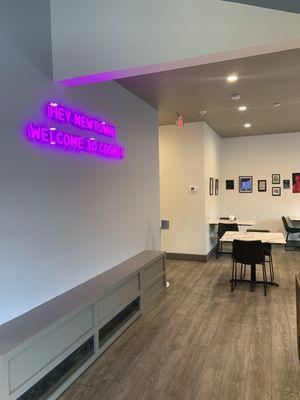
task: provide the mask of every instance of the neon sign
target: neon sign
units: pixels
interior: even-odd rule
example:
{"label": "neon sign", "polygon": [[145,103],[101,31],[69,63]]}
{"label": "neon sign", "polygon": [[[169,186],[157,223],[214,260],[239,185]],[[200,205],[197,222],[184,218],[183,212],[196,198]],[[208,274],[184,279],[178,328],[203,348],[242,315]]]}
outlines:
{"label": "neon sign", "polygon": [[[55,102],[48,102],[46,106],[46,114],[51,126],[49,127],[29,122],[26,126],[25,133],[27,138],[30,142],[52,146],[68,151],[79,152],[83,152],[107,158],[121,159],[125,157],[125,148],[116,143],[116,128],[110,124],[97,118],[91,117],[83,113],[73,110]],[[52,126],[53,122],[70,125],[85,132],[86,136],[68,133]],[[107,142],[100,140],[90,135],[95,133],[105,137],[114,142]]]}

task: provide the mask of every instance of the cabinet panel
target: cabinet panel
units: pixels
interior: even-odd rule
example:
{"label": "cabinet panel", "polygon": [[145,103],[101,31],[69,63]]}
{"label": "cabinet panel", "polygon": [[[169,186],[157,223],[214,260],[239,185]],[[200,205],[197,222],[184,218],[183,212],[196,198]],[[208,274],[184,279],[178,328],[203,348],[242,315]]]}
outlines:
{"label": "cabinet panel", "polygon": [[101,322],[105,317],[109,315],[115,310],[116,310],[128,300],[138,296],[139,288],[138,279],[138,275],[136,275],[125,282],[121,285],[114,289],[105,296],[98,301],[98,322]]}
{"label": "cabinet panel", "polygon": [[159,259],[154,263],[145,268],[142,274],[142,282],[143,286],[147,285],[150,282],[156,277],[164,272],[164,268],[163,259]]}
{"label": "cabinet panel", "polygon": [[76,315],[72,318],[55,329],[46,333],[42,338],[37,341],[32,345],[8,361],[8,366],[10,382],[10,392],[13,391],[33,376],[63,352],[78,339],[87,332],[94,327],[93,318],[93,309],[92,305]]}

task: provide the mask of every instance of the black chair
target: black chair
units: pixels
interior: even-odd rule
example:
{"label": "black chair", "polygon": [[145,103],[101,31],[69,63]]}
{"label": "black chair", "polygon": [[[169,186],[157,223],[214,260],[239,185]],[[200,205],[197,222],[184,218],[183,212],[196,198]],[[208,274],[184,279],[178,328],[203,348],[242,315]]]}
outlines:
{"label": "black chair", "polygon": [[290,245],[289,246],[288,241],[289,235],[295,233],[300,233],[300,228],[296,228],[289,225],[287,221],[286,217],[282,216],[282,220],[284,227],[285,230],[287,234],[286,239],[286,246],[285,244],[286,251],[288,247],[295,247]]}
{"label": "black chair", "polygon": [[217,237],[217,243],[216,258],[223,254],[233,254],[230,252],[223,252],[222,246],[222,242],[220,240],[223,236],[225,232],[230,231],[239,231],[238,226],[236,223],[220,223],[218,224]]}
{"label": "black chair", "polygon": [[[272,254],[272,245],[269,243],[263,243],[264,250],[265,254],[265,262],[268,262],[270,267],[270,279],[273,284],[274,278],[274,270]],[[247,229],[247,232],[261,232],[270,233],[270,230],[251,229]]]}
{"label": "black chair", "polygon": [[[267,279],[265,261],[265,255],[263,243],[260,241],[253,241],[233,240],[233,248],[232,257],[233,259],[232,268],[231,291],[232,293],[236,285],[237,281],[246,282],[251,283],[251,291],[254,287],[256,282],[256,265],[260,264],[262,267],[263,276],[264,292],[265,297],[266,295],[267,283]],[[251,280],[237,279],[237,274],[238,262],[243,266],[251,265]]]}

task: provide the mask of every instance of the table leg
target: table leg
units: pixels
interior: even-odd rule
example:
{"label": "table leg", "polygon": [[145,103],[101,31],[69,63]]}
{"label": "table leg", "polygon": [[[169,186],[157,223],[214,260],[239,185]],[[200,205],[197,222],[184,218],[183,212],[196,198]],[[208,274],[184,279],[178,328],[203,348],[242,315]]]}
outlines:
{"label": "table leg", "polygon": [[256,266],[257,265],[253,264],[251,266],[251,291],[254,291],[255,286],[256,282]]}

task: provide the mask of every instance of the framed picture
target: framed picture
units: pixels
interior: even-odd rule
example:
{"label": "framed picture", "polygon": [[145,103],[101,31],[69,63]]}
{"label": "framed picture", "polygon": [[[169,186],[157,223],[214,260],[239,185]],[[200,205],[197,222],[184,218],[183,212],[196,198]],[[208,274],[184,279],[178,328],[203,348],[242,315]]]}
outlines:
{"label": "framed picture", "polygon": [[283,189],[290,189],[290,180],[289,179],[285,179],[284,181],[283,179]]}
{"label": "framed picture", "polygon": [[276,185],[280,184],[280,174],[272,174],[272,184]]}
{"label": "framed picture", "polygon": [[272,196],[281,196],[281,187],[272,187]]}
{"label": "framed picture", "polygon": [[210,178],[209,183],[209,194],[212,195],[214,194],[214,178]]}
{"label": "framed picture", "polygon": [[218,195],[219,193],[219,180],[217,179],[215,179],[215,195]]}
{"label": "framed picture", "polygon": [[253,185],[253,177],[251,176],[240,176],[239,179],[239,192],[242,193],[252,193]]}
{"label": "framed picture", "polygon": [[234,190],[234,180],[226,180],[226,190]]}
{"label": "framed picture", "polygon": [[300,173],[293,173],[292,175],[293,189],[293,193],[300,193]]}
{"label": "framed picture", "polygon": [[258,191],[261,192],[266,192],[267,190],[267,181],[265,180],[258,180]]}

